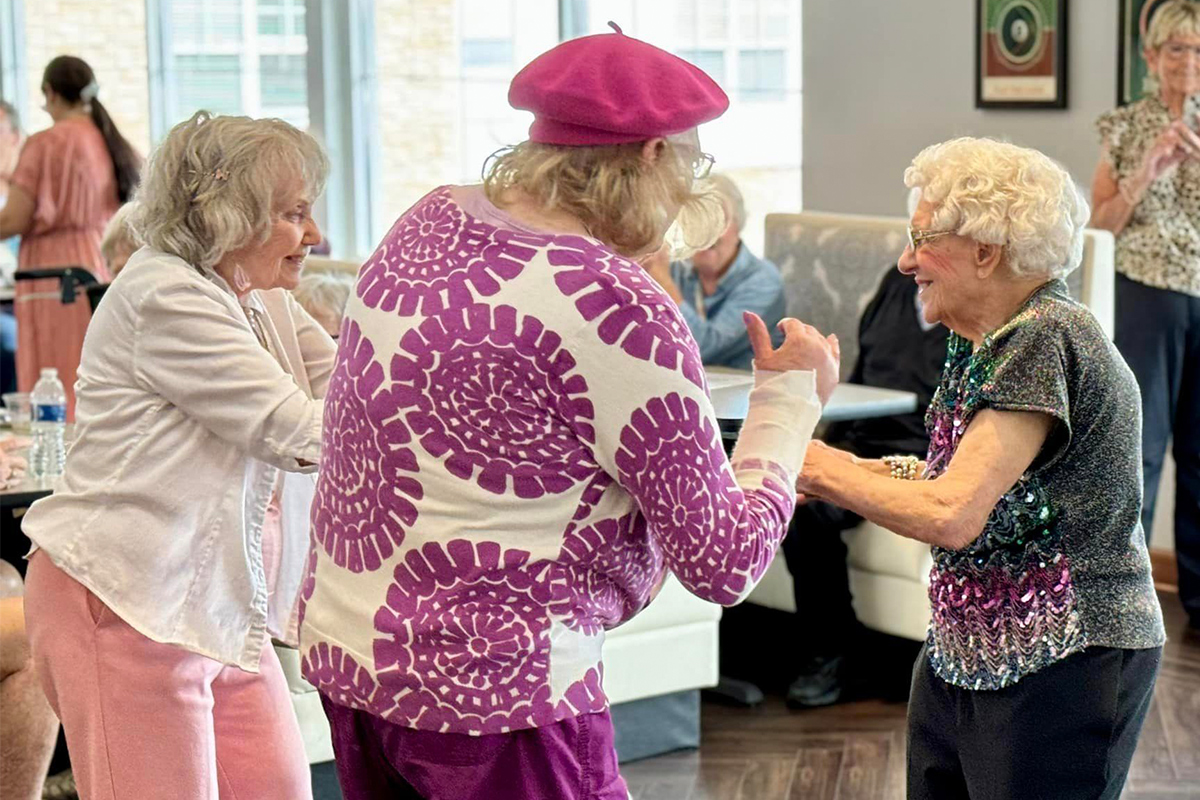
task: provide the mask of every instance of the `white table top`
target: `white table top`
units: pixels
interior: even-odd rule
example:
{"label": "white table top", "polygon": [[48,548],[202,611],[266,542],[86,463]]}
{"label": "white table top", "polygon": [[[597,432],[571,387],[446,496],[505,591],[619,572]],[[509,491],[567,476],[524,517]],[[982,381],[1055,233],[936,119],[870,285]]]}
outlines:
{"label": "white table top", "polygon": [[[822,421],[829,422],[871,418],[907,413],[917,410],[917,398],[915,394],[854,384],[840,384],[835,390],[822,415]],[[753,379],[751,373],[716,369],[708,371],[709,386],[714,408],[723,430],[735,436],[748,410],[749,393]],[[18,506],[27,505],[39,497],[50,493],[51,488],[48,482],[26,477],[23,481],[0,491],[0,506]]]}
{"label": "white table top", "polygon": [[[917,396],[912,393],[854,384],[843,383],[836,388],[822,415],[822,421],[830,422],[872,418],[914,412],[917,407]],[[720,370],[708,370],[710,393],[718,419],[724,422],[733,422],[743,420],[748,410],[749,392],[753,381],[751,373]]]}

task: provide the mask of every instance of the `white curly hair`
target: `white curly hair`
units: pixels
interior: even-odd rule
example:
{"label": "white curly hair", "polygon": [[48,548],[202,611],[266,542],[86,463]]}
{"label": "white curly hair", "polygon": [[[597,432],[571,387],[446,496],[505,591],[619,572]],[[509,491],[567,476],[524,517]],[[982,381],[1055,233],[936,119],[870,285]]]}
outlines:
{"label": "white curly hair", "polygon": [[933,205],[932,224],[935,230],[951,231],[981,243],[1003,245],[1006,265],[1016,277],[1063,278],[1079,266],[1083,252],[1083,231],[1089,216],[1088,202],[1067,171],[1057,162],[1038,151],[991,139],[962,137],[928,147],[918,154],[903,176],[907,187],[921,189],[921,200]]}

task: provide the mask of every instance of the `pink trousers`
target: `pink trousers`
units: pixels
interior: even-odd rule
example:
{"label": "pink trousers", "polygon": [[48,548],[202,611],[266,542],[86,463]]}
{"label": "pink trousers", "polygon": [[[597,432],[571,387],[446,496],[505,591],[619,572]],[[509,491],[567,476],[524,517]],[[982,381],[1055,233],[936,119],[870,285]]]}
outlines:
{"label": "pink trousers", "polygon": [[150,800],[160,798],[187,798],[191,800],[311,800],[311,780],[303,743],[279,660],[272,647],[266,646],[256,675],[174,646],[155,642],[135,631],[82,585],[57,568],[43,552],[32,556],[26,578],[25,613],[33,657],[49,702],[63,723],[74,776],[83,800]]}

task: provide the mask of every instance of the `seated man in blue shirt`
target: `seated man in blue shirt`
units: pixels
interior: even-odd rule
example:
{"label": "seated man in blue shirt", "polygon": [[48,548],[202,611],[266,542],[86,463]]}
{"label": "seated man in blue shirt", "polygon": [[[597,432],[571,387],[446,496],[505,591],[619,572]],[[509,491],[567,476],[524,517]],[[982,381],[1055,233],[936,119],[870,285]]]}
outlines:
{"label": "seated man in blue shirt", "polygon": [[775,264],[753,255],[741,240],[740,233],[745,223],[745,206],[741,193],[728,177],[717,174],[710,178],[723,198],[730,221],[728,227],[710,248],[696,252],[690,260],[667,263],[661,256],[647,260],[644,265],[648,272],[679,305],[683,316],[698,344],[703,364],[750,370],[753,356],[742,315],[746,311],[758,313],[774,336],[780,336],[775,326],[784,317],[785,301],[781,276]]}

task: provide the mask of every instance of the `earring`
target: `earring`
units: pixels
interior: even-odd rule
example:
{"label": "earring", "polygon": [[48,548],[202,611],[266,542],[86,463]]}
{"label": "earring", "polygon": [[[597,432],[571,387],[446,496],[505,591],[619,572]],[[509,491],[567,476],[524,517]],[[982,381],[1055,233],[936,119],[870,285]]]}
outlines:
{"label": "earring", "polygon": [[251,287],[251,282],[247,274],[240,264],[235,264],[232,277],[235,291],[239,293],[246,293]]}

